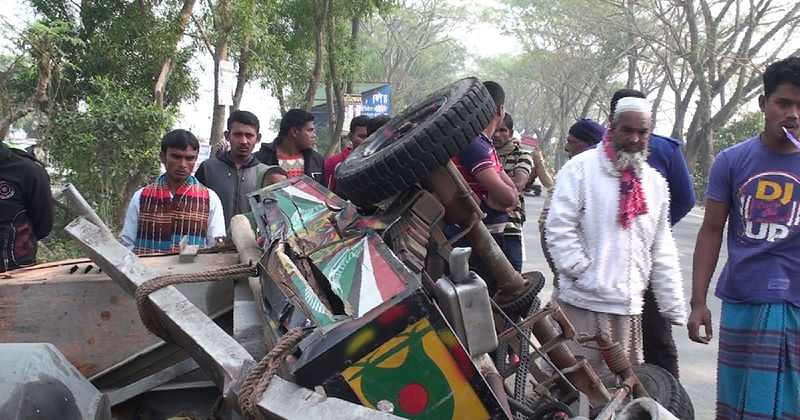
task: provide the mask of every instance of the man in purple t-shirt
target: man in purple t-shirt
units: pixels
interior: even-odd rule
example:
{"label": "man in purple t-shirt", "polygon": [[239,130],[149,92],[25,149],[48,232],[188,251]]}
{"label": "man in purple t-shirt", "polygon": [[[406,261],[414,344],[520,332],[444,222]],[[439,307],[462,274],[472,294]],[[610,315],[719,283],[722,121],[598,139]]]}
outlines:
{"label": "man in purple t-shirt", "polygon": [[[758,100],[765,119],[764,131],[759,135],[721,152],[714,161],[709,178],[705,216],[698,235],[694,254],[692,308],[688,324],[689,336],[693,341],[708,344],[712,335],[711,315],[706,303],[708,287],[717,262],[726,220],[728,221],[728,260],[717,283],[716,296],[723,300],[720,328],[717,388],[717,418],[796,418],[800,409],[800,298],[800,149],[791,142],[784,130],[800,138],[800,57],[791,57],[769,65],[763,76],[764,92]],[[699,335],[702,324],[706,335]]]}

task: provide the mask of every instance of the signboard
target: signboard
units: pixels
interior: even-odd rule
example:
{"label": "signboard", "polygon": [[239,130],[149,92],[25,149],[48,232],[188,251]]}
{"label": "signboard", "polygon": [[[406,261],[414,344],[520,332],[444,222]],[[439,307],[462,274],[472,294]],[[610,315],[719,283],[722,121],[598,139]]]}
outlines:
{"label": "signboard", "polygon": [[361,115],[363,107],[362,104],[362,94],[344,94],[344,103],[345,107],[344,116],[344,122],[343,126],[345,130],[349,129],[350,123],[354,117]]}
{"label": "signboard", "polygon": [[521,136],[520,141],[521,145],[525,147],[530,149],[539,147],[539,139],[535,137],[528,135],[525,135]]}
{"label": "signboard", "polygon": [[381,115],[390,115],[391,111],[391,86],[387,84],[387,85],[381,87],[364,93],[362,100],[362,114],[370,117],[371,118]]}
{"label": "signboard", "polygon": [[219,69],[218,80],[219,84],[218,89],[218,101],[217,105],[224,105],[229,106],[233,105],[233,96],[236,84],[236,71],[235,73],[233,62],[224,60],[219,62]]}

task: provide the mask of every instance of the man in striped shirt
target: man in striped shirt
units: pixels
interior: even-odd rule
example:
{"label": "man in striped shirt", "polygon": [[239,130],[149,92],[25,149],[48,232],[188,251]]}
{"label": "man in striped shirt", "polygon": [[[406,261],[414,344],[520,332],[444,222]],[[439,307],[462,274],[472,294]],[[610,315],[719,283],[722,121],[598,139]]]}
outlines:
{"label": "man in striped shirt", "polygon": [[529,153],[521,149],[519,141],[513,137],[513,117],[506,112],[504,118],[492,135],[492,140],[502,167],[505,172],[513,182],[518,192],[519,202],[508,214],[508,220],[504,230],[505,253],[509,260],[517,271],[521,273],[523,260],[522,243],[522,226],[525,221],[524,198],[522,193],[533,170],[533,159]]}
{"label": "man in striped shirt", "polygon": [[177,129],[169,132],[161,140],[161,161],[167,170],[152,183],[136,191],[129,205],[121,236],[121,243],[138,255],[146,255],[164,253],[178,253],[181,238],[187,236],[189,245],[211,247],[222,242],[226,234],[222,204],[217,194],[199,182],[191,173],[198,155],[199,143],[196,137],[187,130]]}

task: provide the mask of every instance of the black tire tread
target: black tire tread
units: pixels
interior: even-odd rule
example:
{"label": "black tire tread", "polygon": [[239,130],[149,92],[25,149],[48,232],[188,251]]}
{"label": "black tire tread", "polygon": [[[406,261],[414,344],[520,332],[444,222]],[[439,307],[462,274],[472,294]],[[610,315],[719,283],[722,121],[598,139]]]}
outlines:
{"label": "black tire tread", "polygon": [[659,403],[681,420],[694,420],[694,410],[692,402],[685,389],[675,377],[668,371],[659,366],[650,364],[632,365],[633,370],[652,398],[659,402]]}
{"label": "black tire tread", "polygon": [[357,147],[336,170],[337,188],[354,203],[361,206],[371,205],[400,193],[421,180],[456,155],[476,137],[491,121],[495,107],[493,100],[481,82],[474,78],[466,78],[458,81],[434,93],[424,100],[409,107],[386,124],[391,127],[397,127],[416,113],[417,109],[437,97],[448,94],[448,100],[437,113],[430,117],[404,136],[378,150],[371,156],[364,157]]}

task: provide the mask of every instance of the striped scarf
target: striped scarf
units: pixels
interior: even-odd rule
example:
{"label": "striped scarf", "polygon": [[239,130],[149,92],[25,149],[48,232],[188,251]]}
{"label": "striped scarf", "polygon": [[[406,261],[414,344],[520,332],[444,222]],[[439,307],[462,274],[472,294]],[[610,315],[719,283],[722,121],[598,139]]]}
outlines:
{"label": "striped scarf", "polygon": [[192,176],[188,177],[172,197],[166,181],[166,175],[161,175],[152,183],[143,188],[140,199],[137,232],[137,236],[134,245],[134,252],[138,255],[179,252],[179,244],[183,235],[188,236],[188,244],[204,246],[207,232],[210,209],[208,189]]}

